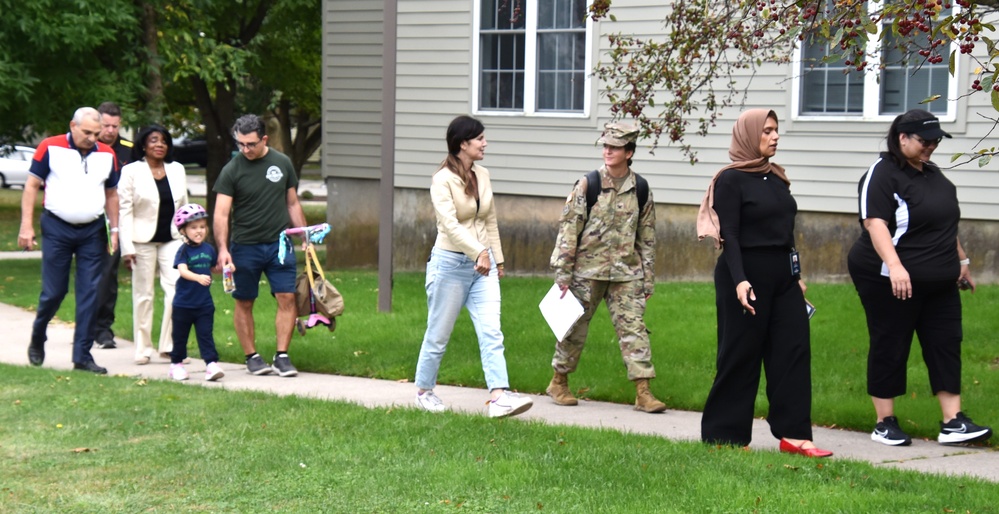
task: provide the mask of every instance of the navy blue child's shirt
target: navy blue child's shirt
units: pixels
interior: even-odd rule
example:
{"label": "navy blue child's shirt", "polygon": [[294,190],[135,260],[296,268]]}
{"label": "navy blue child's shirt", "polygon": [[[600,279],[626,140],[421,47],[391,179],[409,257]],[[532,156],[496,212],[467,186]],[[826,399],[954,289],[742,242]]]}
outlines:
{"label": "navy blue child's shirt", "polygon": [[[194,246],[187,244],[183,244],[177,253],[174,263],[174,268],[178,268],[180,264],[186,264],[190,271],[197,274],[210,276],[212,267],[216,262],[217,254],[214,248],[208,243],[204,243]],[[214,305],[209,286],[203,286],[199,283],[179,277],[175,289],[175,295],[173,301],[173,307],[193,309],[214,308]]]}

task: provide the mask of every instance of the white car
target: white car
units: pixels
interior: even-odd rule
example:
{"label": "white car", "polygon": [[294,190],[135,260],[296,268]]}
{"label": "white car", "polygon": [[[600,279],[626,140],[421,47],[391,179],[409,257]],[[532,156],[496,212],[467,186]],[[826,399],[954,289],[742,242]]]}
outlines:
{"label": "white car", "polygon": [[35,149],[31,147],[21,146],[2,145],[0,148],[0,185],[4,188],[8,188],[12,186],[19,186],[23,187],[26,181],[29,169],[34,155]]}

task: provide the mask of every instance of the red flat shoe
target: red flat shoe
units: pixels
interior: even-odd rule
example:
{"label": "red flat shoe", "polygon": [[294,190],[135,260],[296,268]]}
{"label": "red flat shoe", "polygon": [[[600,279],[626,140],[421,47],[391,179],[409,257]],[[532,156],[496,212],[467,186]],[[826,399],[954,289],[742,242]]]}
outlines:
{"label": "red flat shoe", "polygon": [[780,442],[779,448],[781,452],[786,453],[797,454],[812,458],[823,458],[832,456],[834,452],[814,447],[816,448],[802,448],[805,442],[801,442],[801,446],[796,446],[782,438]]}

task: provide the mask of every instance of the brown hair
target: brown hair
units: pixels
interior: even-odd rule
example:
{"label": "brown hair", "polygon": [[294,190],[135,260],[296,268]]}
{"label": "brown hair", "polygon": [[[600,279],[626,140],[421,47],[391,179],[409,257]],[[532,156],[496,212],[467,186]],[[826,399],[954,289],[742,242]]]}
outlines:
{"label": "brown hair", "polygon": [[478,198],[477,180],[470,166],[467,170],[459,157],[462,143],[476,138],[484,132],[484,126],[480,121],[469,116],[462,115],[457,117],[450,123],[446,133],[446,138],[448,149],[448,155],[441,164],[441,168],[446,167],[459,176],[465,184],[465,194],[470,197]]}

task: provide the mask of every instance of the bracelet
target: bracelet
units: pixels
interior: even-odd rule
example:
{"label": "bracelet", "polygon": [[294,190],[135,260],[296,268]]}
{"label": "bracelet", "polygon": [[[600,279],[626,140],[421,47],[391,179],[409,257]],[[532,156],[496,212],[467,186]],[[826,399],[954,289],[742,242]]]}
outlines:
{"label": "bracelet", "polygon": [[110,232],[115,233],[119,232],[120,229],[117,227],[112,227],[111,229],[110,227]]}
{"label": "bracelet", "polygon": [[963,266],[970,265],[970,258],[966,258],[959,261],[959,264]]}

